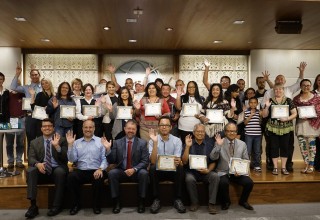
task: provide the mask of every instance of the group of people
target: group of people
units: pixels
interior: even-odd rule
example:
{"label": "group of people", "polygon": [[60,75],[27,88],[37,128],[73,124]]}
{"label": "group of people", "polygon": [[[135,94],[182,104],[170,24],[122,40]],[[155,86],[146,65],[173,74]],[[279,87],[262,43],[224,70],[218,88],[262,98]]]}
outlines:
{"label": "group of people", "polygon": [[[12,93],[19,94],[18,98],[9,98],[9,91],[3,88],[4,74],[0,73],[1,122],[8,122],[10,117],[17,117],[24,121],[27,139],[29,167],[27,171],[28,195],[31,205],[25,217],[34,217],[39,213],[36,205],[37,185],[41,179],[55,181],[56,189],[53,206],[47,214],[52,217],[61,211],[65,185],[67,185],[73,202],[70,214],[75,215],[81,208],[81,185],[88,182],[93,184],[93,211],[97,214],[101,213],[101,190],[107,177],[110,186],[114,213],[120,213],[121,203],[119,193],[119,182],[132,181],[139,183],[138,213],[145,213],[145,201],[148,186],[151,187],[153,202],[150,208],[151,213],[157,213],[161,207],[159,191],[159,181],[170,180],[175,184],[174,207],[183,214],[186,210],[181,199],[184,182],[191,200],[190,211],[196,211],[199,206],[196,183],[201,180],[209,185],[208,211],[212,214],[218,213],[215,206],[219,190],[221,207],[224,211],[230,207],[229,186],[230,180],[244,187],[238,204],[249,210],[253,210],[252,206],[247,202],[254,183],[248,175],[229,174],[229,160],[233,157],[251,161],[251,165],[255,172],[261,172],[262,135],[266,140],[267,168],[272,170],[272,175],[278,175],[278,158],[281,157],[281,173],[287,176],[292,169],[292,162],[294,135],[295,130],[306,167],[300,172],[305,174],[312,173],[317,166],[316,145],[319,141],[320,127],[320,74],[316,78],[313,89],[311,81],[304,78],[305,62],[301,62],[299,68],[299,77],[296,83],[287,87],[284,75],[277,75],[274,85],[269,79],[269,72],[263,72],[261,77],[257,77],[256,82],[258,89],[249,88],[245,90],[245,80],[239,79],[236,84],[232,84],[229,76],[223,76],[219,83],[210,84],[208,78],[210,62],[204,61],[205,69],[202,81],[209,92],[207,99],[200,95],[198,85],[195,81],[189,81],[185,89],[184,80],[177,80],[174,90],[160,79],[148,83],[151,70],[147,68],[144,80],[135,82],[127,77],[124,88],[119,85],[115,76],[115,67],[111,65],[107,67],[111,75],[111,81],[101,80],[99,84],[105,84],[107,93],[96,94],[93,85],[89,83],[83,85],[81,80],[77,78],[70,83],[62,82],[55,93],[51,80],[45,78],[41,79],[39,70],[32,69],[30,73],[31,85],[20,86],[18,79],[21,73],[21,66],[17,65],[16,74],[11,84]],[[169,155],[174,156],[175,171],[165,171],[158,169],[158,155]],[[193,155],[206,155],[207,169],[189,169],[189,156]],[[316,118],[300,117],[296,107],[314,106]],[[22,168],[23,143],[17,141],[24,133],[16,133],[17,145],[16,166]],[[32,110],[37,106],[44,107],[49,118],[42,120],[32,118]],[[288,106],[288,117],[272,118],[275,105]],[[75,117],[62,118],[60,110],[62,105],[75,106]],[[7,136],[8,168],[14,168],[13,148]],[[30,98],[31,110],[25,111],[21,110],[21,100],[23,96]],[[120,107],[131,107],[130,118],[123,119],[119,115]],[[222,111],[219,120],[213,122],[209,115],[211,109]],[[87,105],[97,106],[97,112],[93,115],[88,115],[84,110]],[[147,110],[148,104],[156,104],[160,106],[156,115]],[[191,116],[185,106],[191,105],[196,106],[197,113]],[[67,162],[71,161],[76,168],[69,173]],[[16,109],[8,106],[19,106],[19,115],[12,112]],[[265,81],[271,89],[265,90]],[[300,94],[295,97],[292,96],[301,89]],[[292,121],[297,118],[295,128]]]}

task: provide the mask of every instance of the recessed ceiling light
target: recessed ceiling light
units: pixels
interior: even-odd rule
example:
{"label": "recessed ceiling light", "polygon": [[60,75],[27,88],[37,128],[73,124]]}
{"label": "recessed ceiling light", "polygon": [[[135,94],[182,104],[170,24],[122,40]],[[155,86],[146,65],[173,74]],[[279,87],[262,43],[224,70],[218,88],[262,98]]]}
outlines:
{"label": "recessed ceiling light", "polygon": [[248,40],[248,44],[251,44],[253,42],[249,41]]}
{"label": "recessed ceiling light", "polygon": [[239,24],[244,24],[246,22],[243,20],[237,20],[232,23],[234,24],[236,24],[241,25]]}
{"label": "recessed ceiling light", "polygon": [[125,20],[127,21],[125,22],[130,23],[136,23],[137,21],[137,19],[130,18]]}
{"label": "recessed ceiling light", "polygon": [[27,20],[23,17],[15,17],[14,19],[17,21],[21,22],[25,22]]}
{"label": "recessed ceiling light", "polygon": [[169,27],[167,27],[166,30],[169,31],[173,31],[173,28]]}
{"label": "recessed ceiling light", "polygon": [[41,38],[40,40],[43,42],[50,42],[50,40],[46,38]]}
{"label": "recessed ceiling light", "polygon": [[22,42],[26,41],[24,39],[20,39],[21,43]]}
{"label": "recessed ceiling light", "polygon": [[219,44],[223,42],[222,40],[214,40],[213,43],[215,44]]}
{"label": "recessed ceiling light", "polygon": [[134,39],[130,39],[129,42],[132,43],[136,43],[138,41]]}
{"label": "recessed ceiling light", "polygon": [[107,26],[102,29],[106,30],[110,30],[111,28]]}

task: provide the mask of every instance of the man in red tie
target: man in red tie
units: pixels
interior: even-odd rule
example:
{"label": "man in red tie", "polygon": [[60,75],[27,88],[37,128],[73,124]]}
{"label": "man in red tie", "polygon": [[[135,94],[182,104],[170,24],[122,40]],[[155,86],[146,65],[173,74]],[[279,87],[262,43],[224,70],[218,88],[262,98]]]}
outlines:
{"label": "man in red tie", "polygon": [[139,183],[139,194],[138,213],[145,213],[145,206],[144,201],[146,196],[148,183],[148,173],[146,169],[149,163],[149,155],[146,141],[136,137],[137,127],[137,123],[133,120],[128,120],[124,128],[126,136],[120,139],[114,141],[112,148],[106,148],[106,153],[109,164],[114,164],[114,168],[108,172],[108,177],[110,186],[111,196],[113,199],[114,206],[113,207],[113,213],[117,214],[120,212],[121,208],[119,197],[119,183],[122,182],[130,182],[130,181]]}

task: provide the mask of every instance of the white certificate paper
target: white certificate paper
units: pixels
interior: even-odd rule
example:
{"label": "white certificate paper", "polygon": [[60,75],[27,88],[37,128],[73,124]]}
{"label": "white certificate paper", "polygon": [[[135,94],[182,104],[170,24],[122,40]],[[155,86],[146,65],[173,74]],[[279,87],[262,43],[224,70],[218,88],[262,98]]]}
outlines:
{"label": "white certificate paper", "polygon": [[32,118],[33,118],[37,119],[42,120],[49,117],[48,116],[46,113],[45,107],[35,106],[33,111],[32,114]]}
{"label": "white certificate paper", "polygon": [[22,101],[22,110],[26,110],[31,111],[32,110],[31,107],[31,103],[30,105],[31,101],[31,98],[23,98]]}
{"label": "white certificate paper", "polygon": [[146,93],[136,93],[135,95],[134,93],[133,101],[136,101],[140,102],[140,101],[145,94]]}
{"label": "white certificate paper", "polygon": [[60,118],[75,118],[76,114],[76,106],[68,105],[60,105]]}
{"label": "white certificate paper", "polygon": [[95,86],[95,94],[102,94],[107,92],[106,85],[107,84],[99,84]]}
{"label": "white certificate paper", "polygon": [[289,117],[289,105],[272,105],[271,108],[271,118],[275,118],[277,119]]}
{"label": "white certificate paper", "polygon": [[208,124],[209,123],[224,123],[224,121],[223,110],[221,109],[206,109],[206,118],[210,119],[209,120]]}
{"label": "white certificate paper", "polygon": [[198,170],[201,169],[207,169],[207,157],[204,155],[189,155],[189,168],[192,169]]}
{"label": "white certificate paper", "polygon": [[128,119],[132,119],[132,106],[117,106],[117,114],[116,119],[123,119],[127,120]]}
{"label": "white certificate paper", "polygon": [[148,103],[150,104],[145,104],[145,116],[153,116],[162,115],[161,108],[161,103]]}
{"label": "white certificate paper", "polygon": [[250,160],[243,160],[245,159],[231,157],[230,159],[229,166],[229,172],[230,174],[234,174],[237,173],[239,175],[249,175],[250,167]]}
{"label": "white certificate paper", "polygon": [[182,109],[183,111],[183,116],[193,116],[200,113],[199,111],[199,107],[198,104],[194,103],[196,104],[188,103],[183,103]]}
{"label": "white certificate paper", "polygon": [[13,129],[18,129],[19,127],[19,118],[10,118],[10,122],[12,130]]}
{"label": "white certificate paper", "polygon": [[315,110],[315,106],[311,105],[313,106],[301,106],[297,107],[298,113],[300,118],[317,118],[317,115]]}
{"label": "white certificate paper", "polygon": [[98,106],[92,105],[83,105],[82,108],[83,108],[83,112],[84,116],[90,116],[97,117],[98,115]]}
{"label": "white certificate paper", "polygon": [[175,156],[173,155],[158,155],[157,158],[157,170],[168,171],[176,171],[176,167],[174,162]]}

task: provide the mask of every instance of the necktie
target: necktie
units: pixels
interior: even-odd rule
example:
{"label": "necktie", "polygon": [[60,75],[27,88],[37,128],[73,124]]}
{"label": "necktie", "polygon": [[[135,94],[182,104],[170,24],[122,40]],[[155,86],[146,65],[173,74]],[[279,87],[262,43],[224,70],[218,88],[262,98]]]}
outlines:
{"label": "necktie", "polygon": [[51,156],[50,141],[51,140],[46,140],[46,148],[45,163],[46,172],[49,176],[50,175],[52,171]]}
{"label": "necktie", "polygon": [[132,167],[132,163],[131,158],[132,160],[131,155],[132,145],[132,141],[129,140],[128,142],[127,155],[127,160],[126,169],[131,169]]}
{"label": "necktie", "polygon": [[230,142],[229,148],[230,156],[233,157],[234,155],[234,143],[232,142]]}

